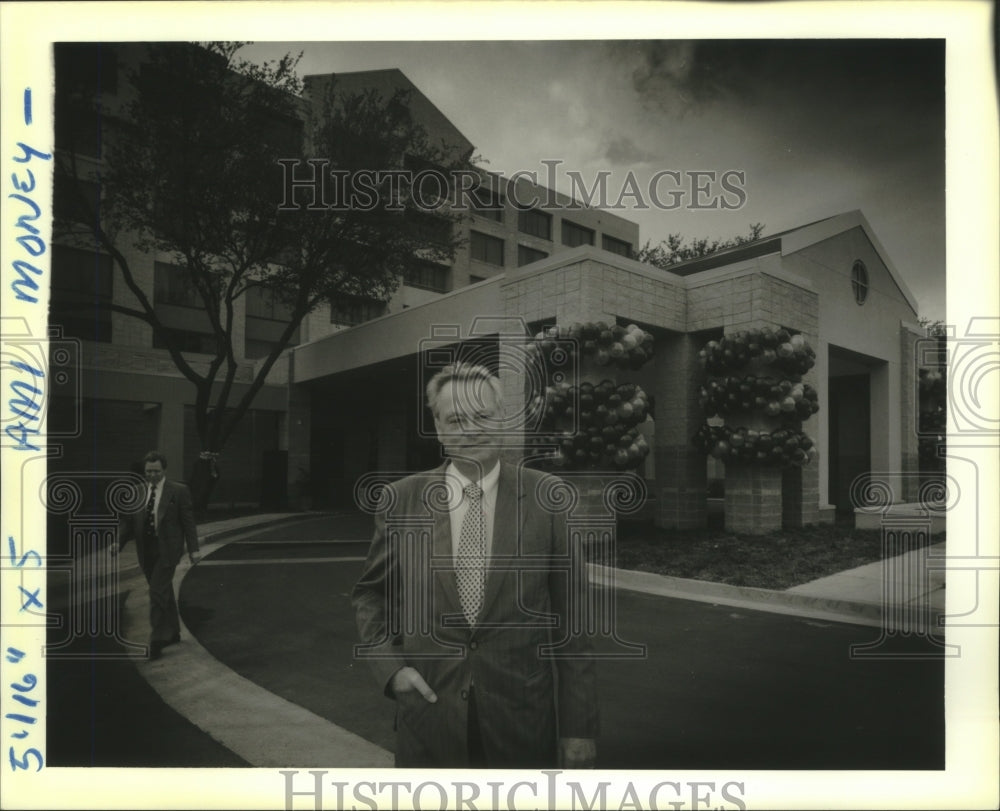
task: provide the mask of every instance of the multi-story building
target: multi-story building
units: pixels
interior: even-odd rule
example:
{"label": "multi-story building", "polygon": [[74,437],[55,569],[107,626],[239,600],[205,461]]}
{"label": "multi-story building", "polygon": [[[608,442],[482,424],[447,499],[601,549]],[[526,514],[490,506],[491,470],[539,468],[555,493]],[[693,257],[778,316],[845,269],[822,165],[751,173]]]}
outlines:
{"label": "multi-story building", "polygon": [[[163,449],[177,469],[187,471],[199,450],[192,407],[194,388],[178,372],[157,335],[143,321],[113,309],[135,306],[135,298],[115,272],[111,256],[96,246],[84,227],[74,235],[60,234],[52,251],[51,319],[66,336],[83,340],[83,402],[55,400],[52,419],[69,423],[75,411],[100,443],[71,443],[59,465],[79,469],[126,469],[152,447]],[[293,336],[291,346],[312,341],[375,318],[398,313],[577,245],[594,245],[631,256],[638,247],[638,225],[619,216],[579,206],[553,190],[518,179],[516,200],[543,200],[548,205],[520,211],[505,193],[507,183],[500,175],[482,172],[483,189],[461,203],[462,216],[456,223],[428,216],[428,229],[455,228],[458,248],[452,263],[423,262],[405,277],[388,300],[342,295],[309,313]],[[56,46],[57,99],[56,148],[73,151],[84,181],[79,184],[99,212],[102,120],[63,104],[68,84],[98,97],[103,117],[119,116],[131,97],[126,72],[143,63],[143,44],[85,44]],[[225,451],[216,499],[222,502],[254,502],[275,489],[267,474],[274,471],[286,430],[288,362],[275,368]],[[125,239],[120,244],[138,283],[195,368],[205,367],[214,351],[213,332],[201,299],[168,256],[136,250]],[[306,77],[300,108],[304,119],[319,105],[327,85],[335,79],[338,92],[376,91],[388,98],[398,91],[406,92],[412,117],[426,131],[429,142],[446,144],[454,154],[471,154],[474,145],[397,69]],[[236,300],[234,342],[241,368],[237,378],[237,394],[250,383],[256,366],[289,319],[287,307],[257,287]],[[68,179],[57,175],[55,194],[56,218],[73,217]]]}
{"label": "multi-story building", "polygon": [[[273,503],[306,492],[317,506],[349,504],[357,478],[371,471],[402,472],[432,465],[439,459],[437,443],[428,431],[421,384],[430,364],[427,345],[460,346],[473,337],[500,345],[545,325],[579,322],[636,323],[655,337],[655,361],[629,376],[655,398],[655,416],[646,427],[653,450],[643,470],[649,484],[649,511],[663,527],[703,526],[709,476],[723,480],[727,525],[752,531],[832,519],[834,509],[852,509],[852,482],[865,471],[892,471],[892,499],[910,502],[917,493],[916,345],[922,335],[913,296],[861,212],[841,214],[665,270],[635,261],[639,227],[621,216],[577,205],[557,192],[519,180],[512,196],[504,178],[483,172],[484,191],[458,222],[462,245],[449,265],[429,263],[408,275],[388,301],[342,296],[308,315],[223,454],[216,502]],[[54,403],[55,413],[81,410],[83,434],[55,464],[80,469],[124,470],[148,448],[159,447],[185,472],[199,451],[192,412],[193,390],[143,323],[104,305],[129,305],[132,293],[118,285],[106,256],[83,244],[62,242],[53,249],[53,321],[83,342],[83,401]],[[765,326],[801,335],[815,350],[815,364],[803,378],[817,393],[820,410],[806,428],[819,452],[809,465],[787,469],[711,462],[690,440],[704,421],[697,393],[705,378],[698,351],[710,340]],[[205,316],[164,256],[131,251],[129,257],[141,286],[165,322],[182,334],[190,363],[207,364]],[[340,87],[410,92],[410,112],[434,138],[465,154],[473,146],[399,70],[385,70],[337,75]],[[243,388],[287,313],[264,295],[246,296],[236,317],[241,371],[236,385]],[[115,62],[136,58],[141,46],[103,46],[101,88],[109,112],[126,89],[112,78]],[[93,50],[68,48],[56,57],[58,75],[84,75],[74,58],[92,66]],[[89,140],[57,114],[57,148]],[[333,77],[308,77],[302,104],[309,110]],[[514,409],[525,391],[516,374],[499,369]],[[95,306],[84,318],[66,315],[61,305],[84,298]],[[527,209],[516,204],[533,197],[547,202]],[[98,151],[80,157],[99,167]]]}

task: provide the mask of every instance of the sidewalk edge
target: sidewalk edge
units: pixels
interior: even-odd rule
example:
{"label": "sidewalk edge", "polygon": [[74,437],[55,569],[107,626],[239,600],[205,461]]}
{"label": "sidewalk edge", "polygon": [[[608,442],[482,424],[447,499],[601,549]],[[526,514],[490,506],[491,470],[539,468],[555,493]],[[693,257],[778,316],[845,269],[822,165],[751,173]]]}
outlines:
{"label": "sidewalk edge", "polygon": [[676,577],[632,570],[621,569],[588,563],[592,582],[626,590],[653,595],[819,619],[824,619],[862,625],[882,626],[885,607],[880,603],[842,600],[798,594],[753,587],[739,586]]}

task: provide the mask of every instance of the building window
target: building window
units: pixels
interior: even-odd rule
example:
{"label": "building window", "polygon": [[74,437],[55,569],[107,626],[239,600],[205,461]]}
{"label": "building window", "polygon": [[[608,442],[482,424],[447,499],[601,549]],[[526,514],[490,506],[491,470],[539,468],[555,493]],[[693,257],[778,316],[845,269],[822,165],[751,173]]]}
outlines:
{"label": "building window", "polygon": [[542,238],[547,240],[551,240],[552,227],[552,216],[546,212],[536,209],[527,209],[519,212],[518,219],[518,230],[528,235]]}
{"label": "building window", "polygon": [[447,245],[451,242],[452,234],[452,220],[444,215],[420,211],[408,207],[405,211],[404,216],[409,224],[416,239],[425,242],[438,245]]}
{"label": "building window", "polygon": [[867,269],[865,265],[861,260],[857,260],[852,267],[851,282],[855,300],[858,305],[863,305],[868,295],[869,285],[869,277]]}
{"label": "building window", "polygon": [[591,229],[576,224],[570,221],[564,219],[562,222],[561,235],[562,244],[569,247],[575,247],[581,245],[594,245],[595,232]]}
{"label": "building window", "polygon": [[191,275],[185,268],[162,262],[154,262],[154,306],[160,320],[164,325],[166,336],[155,330],[153,336],[153,348],[166,349],[168,336],[173,346],[181,351],[209,354],[216,354],[218,346],[203,300],[191,280]]}
{"label": "building window", "polygon": [[81,104],[68,101],[57,95],[55,106],[54,125],[55,144],[58,148],[93,158],[100,158],[102,154],[102,123],[99,115]]}
{"label": "building window", "polygon": [[248,317],[259,318],[287,322],[291,321],[293,315],[291,306],[284,302],[271,290],[259,287],[251,287],[246,292],[246,313]]}
{"label": "building window", "polygon": [[479,187],[470,194],[470,202],[473,213],[481,217],[499,222],[503,222],[504,199],[499,193],[488,187]]}
{"label": "building window", "polygon": [[168,305],[204,310],[204,301],[191,281],[189,272],[185,268],[158,261],[154,263],[154,305]]}
{"label": "building window", "polygon": [[[281,339],[282,334],[293,317],[293,307],[282,300],[275,291],[266,288],[252,287],[247,290],[245,296],[246,315],[244,345],[244,353],[247,358],[256,358],[266,356]],[[295,346],[299,340],[299,330],[297,326],[288,340],[288,346]]]}
{"label": "building window", "polygon": [[404,283],[409,286],[441,293],[448,292],[449,288],[449,268],[430,261],[420,261],[408,268],[404,274]]}
{"label": "building window", "polygon": [[351,326],[375,319],[385,314],[386,308],[386,302],[359,296],[353,296],[343,295],[330,302],[330,323]]}
{"label": "building window", "polygon": [[520,267],[547,257],[549,253],[522,245],[518,245],[518,266]]}
{"label": "building window", "polygon": [[[217,343],[214,335],[195,331],[173,328],[164,328],[172,340],[173,345],[182,352],[189,352],[213,355],[217,354]],[[167,349],[167,342],[159,332],[154,332],[153,341],[153,347],[159,349]]]}
{"label": "building window", "polygon": [[106,343],[111,341],[111,306],[113,290],[113,262],[110,256],[89,251],[55,245],[52,246],[50,320],[52,324],[62,326],[64,336]]}
{"label": "building window", "polygon": [[470,231],[470,249],[472,259],[494,265],[503,266],[504,262],[504,243],[502,239],[484,234],[476,231]]}
{"label": "building window", "polygon": [[632,258],[632,246],[627,242],[606,235],[602,235],[602,248],[607,251],[621,255],[628,258]]}
{"label": "building window", "polygon": [[55,143],[58,148],[70,150],[78,154],[97,158],[101,157],[102,125],[101,117],[94,103],[101,93],[116,94],[118,85],[118,66],[116,49],[112,45],[93,43],[55,43],[54,48],[56,90],[55,97]]}
{"label": "building window", "polygon": [[[71,176],[57,171],[54,178],[53,205],[53,214],[56,219],[91,225],[100,213],[100,185],[96,182],[84,180],[74,181]],[[81,195],[84,199],[80,200]]]}

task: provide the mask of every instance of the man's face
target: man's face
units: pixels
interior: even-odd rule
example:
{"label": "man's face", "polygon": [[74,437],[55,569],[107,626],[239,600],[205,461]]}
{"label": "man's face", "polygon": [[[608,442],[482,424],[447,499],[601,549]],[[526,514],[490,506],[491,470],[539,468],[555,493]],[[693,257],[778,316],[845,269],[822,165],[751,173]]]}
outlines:
{"label": "man's face", "polygon": [[144,473],[147,481],[152,485],[158,484],[164,478],[164,469],[162,463],[158,460],[145,463]]}
{"label": "man's face", "polygon": [[502,443],[496,433],[500,426],[502,417],[500,405],[491,386],[483,379],[461,379],[447,382],[442,388],[437,399],[435,418],[435,424],[439,440],[450,457],[475,476],[488,473],[499,457]]}

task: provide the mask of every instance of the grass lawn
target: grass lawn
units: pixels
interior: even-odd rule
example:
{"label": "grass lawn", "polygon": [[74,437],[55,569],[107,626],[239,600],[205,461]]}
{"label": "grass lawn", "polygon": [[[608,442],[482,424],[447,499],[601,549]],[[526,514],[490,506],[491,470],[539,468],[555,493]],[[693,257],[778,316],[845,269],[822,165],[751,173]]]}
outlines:
{"label": "grass lawn", "polygon": [[[880,530],[858,530],[853,527],[853,516],[832,524],[777,531],[761,536],[728,533],[722,528],[691,530],[665,530],[654,527],[651,523],[620,521],[618,531],[617,566],[621,568],[735,585],[781,590],[882,559],[882,539]],[[930,537],[931,544],[943,541],[946,534],[941,533]]]}

